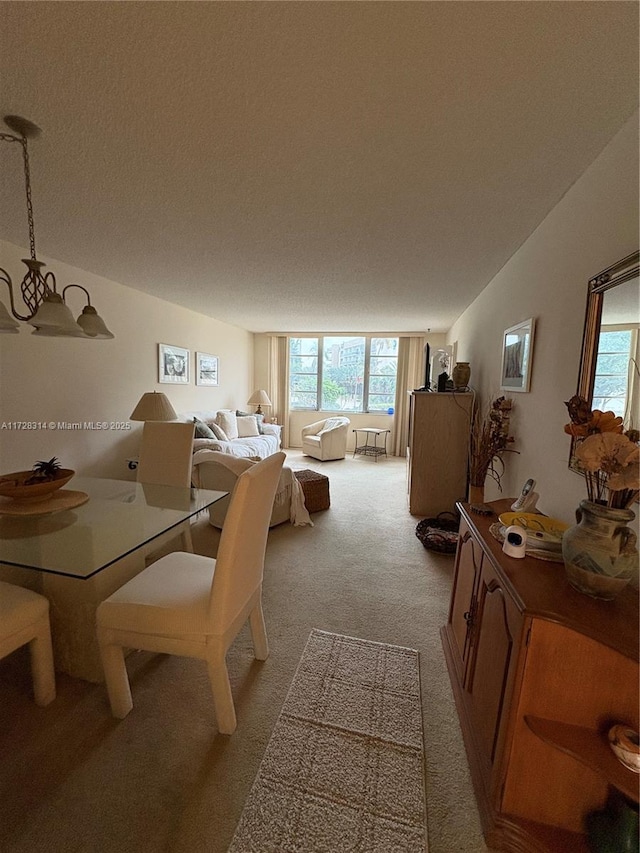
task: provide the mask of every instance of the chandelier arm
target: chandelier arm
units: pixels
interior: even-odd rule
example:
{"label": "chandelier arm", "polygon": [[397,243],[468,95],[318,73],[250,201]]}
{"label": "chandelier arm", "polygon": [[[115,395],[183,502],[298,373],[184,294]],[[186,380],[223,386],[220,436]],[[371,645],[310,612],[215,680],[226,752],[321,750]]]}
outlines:
{"label": "chandelier arm", "polygon": [[18,313],[16,309],[15,304],[12,284],[10,276],[4,269],[0,268],[0,281],[3,281],[7,285],[9,292],[11,313],[18,319],[26,322],[34,315],[32,314],[25,316]]}
{"label": "chandelier arm", "polygon": [[88,305],[91,306],[91,300],[89,292],[84,286],[77,284],[72,283],[64,287],[62,291],[62,296],[65,300],[65,294],[68,289],[75,287],[81,289],[85,294],[87,298]]}

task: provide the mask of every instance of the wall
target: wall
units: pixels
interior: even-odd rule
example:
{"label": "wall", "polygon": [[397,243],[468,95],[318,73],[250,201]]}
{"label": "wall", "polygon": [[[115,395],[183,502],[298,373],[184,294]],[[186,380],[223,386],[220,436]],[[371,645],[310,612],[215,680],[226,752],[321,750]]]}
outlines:
{"label": "wall", "polygon": [[[32,336],[31,327],[23,323],[19,335],[0,335],[0,428],[0,471],[6,472],[30,468],[35,460],[58,456],[64,466],[74,468],[79,474],[119,478],[132,477],[126,466],[126,458],[137,454],[142,424],[128,420],[141,395],[147,391],[164,391],[177,411],[244,407],[253,387],[253,334],[51,259],[41,258],[55,272],[59,288],[71,282],[83,283],[91,293],[92,302],[115,336],[115,340],[91,340]],[[185,386],[158,383],[158,342],[191,349],[191,382]],[[121,430],[10,429],[7,425],[21,422],[44,423],[124,422],[131,429]],[[197,350],[219,356],[219,387],[195,386],[195,354]],[[20,259],[28,256],[27,250],[0,241],[1,264],[15,280],[21,278],[25,268]],[[67,295],[75,317],[83,307],[80,291],[71,290]]]}
{"label": "wall", "polygon": [[[530,393],[511,394],[514,404],[512,432],[519,455],[507,454],[506,473],[503,483],[505,496],[515,495],[526,478],[535,477],[541,498],[540,507],[548,514],[573,523],[574,508],[587,495],[582,477],[568,470],[569,439],[562,430],[568,418],[564,402],[576,392],[588,282],[590,277],[638,248],[638,118],[635,114],[474,302],[465,311],[451,329],[447,340],[457,343],[457,358],[471,362],[471,382],[485,404],[500,394],[501,345],[503,330],[532,316],[536,321]],[[490,499],[500,495],[488,479],[487,495]]]}

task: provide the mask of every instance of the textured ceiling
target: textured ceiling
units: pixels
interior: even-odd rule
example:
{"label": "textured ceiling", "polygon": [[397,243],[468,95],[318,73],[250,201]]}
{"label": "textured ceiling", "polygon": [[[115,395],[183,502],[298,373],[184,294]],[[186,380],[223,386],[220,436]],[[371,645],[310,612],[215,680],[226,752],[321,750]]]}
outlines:
{"label": "textured ceiling", "polygon": [[[531,233],[638,107],[638,3],[609,2],[472,2],[0,2],[0,114],[20,114],[40,125],[44,134],[30,145],[38,252],[253,331],[445,331]],[[0,237],[27,246],[19,147],[2,145],[0,160]]]}

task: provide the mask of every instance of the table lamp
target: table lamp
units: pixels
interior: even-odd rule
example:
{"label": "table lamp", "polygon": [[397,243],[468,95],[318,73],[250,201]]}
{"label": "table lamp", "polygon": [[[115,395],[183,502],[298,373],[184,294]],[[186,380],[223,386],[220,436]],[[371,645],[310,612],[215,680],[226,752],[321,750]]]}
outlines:
{"label": "table lamp", "polygon": [[272,407],[272,404],[265,390],[260,389],[255,391],[250,397],[246,404],[257,406],[256,410],[256,414],[262,414],[262,406]]}
{"label": "table lamp", "polygon": [[130,420],[141,421],[168,421],[177,420],[177,414],[172,405],[164,393],[160,392],[146,392],[141,398],[130,416]]}

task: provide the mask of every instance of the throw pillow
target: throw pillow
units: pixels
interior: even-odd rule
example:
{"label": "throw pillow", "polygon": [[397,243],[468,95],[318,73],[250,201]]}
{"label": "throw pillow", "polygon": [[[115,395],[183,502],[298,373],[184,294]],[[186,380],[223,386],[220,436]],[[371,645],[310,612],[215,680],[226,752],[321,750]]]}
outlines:
{"label": "throw pillow", "polygon": [[342,418],[337,418],[327,418],[323,429],[317,434],[320,435],[338,427],[342,425],[344,422]]}
{"label": "throw pillow", "polygon": [[221,441],[228,441],[229,439],[224,431],[219,425],[214,422],[209,422],[208,426],[214,434],[215,438]]}
{"label": "throw pillow", "polygon": [[255,416],[250,415],[246,416],[237,417],[238,436],[241,438],[259,436],[259,432],[257,422]]}
{"label": "throw pillow", "polygon": [[193,421],[195,425],[195,438],[203,438],[212,439],[216,438],[214,433],[207,424],[195,417],[194,416]]}
{"label": "throw pillow", "polygon": [[238,438],[237,416],[234,412],[226,410],[221,410],[217,412],[216,423],[222,428],[226,435],[228,440],[233,440]]}
{"label": "throw pillow", "polygon": [[264,414],[260,413],[260,414],[251,413],[243,411],[236,410],[237,417],[243,417],[250,416],[255,417],[257,424],[258,430],[260,434],[264,434],[263,424],[264,418]]}

